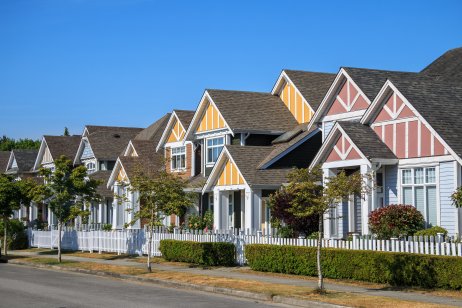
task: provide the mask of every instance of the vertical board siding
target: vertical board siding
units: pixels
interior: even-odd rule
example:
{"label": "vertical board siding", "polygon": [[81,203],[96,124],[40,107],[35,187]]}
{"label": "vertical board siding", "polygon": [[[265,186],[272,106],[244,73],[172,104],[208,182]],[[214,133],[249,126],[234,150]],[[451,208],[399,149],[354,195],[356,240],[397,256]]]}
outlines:
{"label": "vertical board siding", "polygon": [[292,84],[286,82],[280,94],[281,99],[294,117],[298,123],[308,123],[312,117],[313,113],[310,108],[308,103],[298,92]]}
{"label": "vertical board siding", "polygon": [[323,124],[324,128],[323,135],[323,141],[324,141],[330,132],[333,127],[335,123],[335,121],[325,121]]}
{"label": "vertical board siding", "polygon": [[453,234],[457,233],[457,225],[456,227],[457,219],[457,213],[456,208],[452,205],[451,196],[456,186],[455,180],[455,175],[454,162],[441,162],[439,170],[439,190],[441,223],[440,225],[448,230],[449,234]]}
{"label": "vertical board siding", "polygon": [[213,105],[209,102],[208,106],[200,121],[200,123],[198,127],[197,132],[203,132],[208,131],[225,128],[225,125],[224,120],[219,111],[215,107],[214,105]]}
{"label": "vertical board siding", "polygon": [[94,157],[94,155],[91,148],[89,143],[88,142],[84,142],[84,148],[81,157],[81,159],[85,159]]}
{"label": "vertical board siding", "polygon": [[398,167],[395,165],[391,166],[386,166],[385,169],[385,181],[384,185],[385,193],[385,205],[396,204],[398,204]]}

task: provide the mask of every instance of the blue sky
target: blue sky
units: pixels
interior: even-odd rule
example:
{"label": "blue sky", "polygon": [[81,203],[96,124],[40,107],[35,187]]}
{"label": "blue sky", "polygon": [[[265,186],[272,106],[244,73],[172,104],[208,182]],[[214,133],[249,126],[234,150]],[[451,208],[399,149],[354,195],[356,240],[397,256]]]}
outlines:
{"label": "blue sky", "polygon": [[145,127],[172,109],[195,109],[205,88],[215,88],[258,91],[270,91],[282,68],[330,72],[337,72],[340,66],[349,66],[412,71],[420,70],[445,51],[462,45],[462,1],[216,1],[70,0],[45,0],[39,1],[5,0],[0,2],[0,134],[16,138],[30,137],[37,138],[44,134],[61,134],[66,125],[73,134],[81,134],[84,124]]}

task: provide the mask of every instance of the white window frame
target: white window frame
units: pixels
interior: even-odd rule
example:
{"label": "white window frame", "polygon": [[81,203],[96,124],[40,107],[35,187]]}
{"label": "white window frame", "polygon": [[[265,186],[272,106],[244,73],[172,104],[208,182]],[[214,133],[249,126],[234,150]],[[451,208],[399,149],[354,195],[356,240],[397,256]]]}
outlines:
{"label": "white window frame", "polygon": [[[208,153],[210,148],[216,148],[220,147],[224,148],[225,144],[226,144],[226,140],[225,136],[216,136],[218,137],[206,138],[205,141],[205,145],[206,161],[206,166],[213,166],[216,162],[217,161],[209,162],[209,155]],[[213,145],[209,147],[208,142],[210,140],[214,140],[217,139],[222,139],[223,142],[222,145]],[[218,159],[218,157],[216,158]]]}
{"label": "white window frame", "polygon": [[[429,227],[428,216],[427,191],[427,187],[435,187],[436,201],[436,225],[441,226],[440,210],[439,189],[439,165],[416,165],[414,166],[410,166],[399,168],[398,180],[399,182],[399,192],[398,190],[400,204],[404,204],[404,197],[403,188],[410,187],[412,188],[412,206],[416,207],[415,200],[415,187],[424,187],[423,199],[424,197],[424,211],[426,212],[421,214],[424,216],[426,227]],[[423,169],[423,183],[415,184],[415,175],[416,169]],[[434,169],[435,175],[435,179],[433,183],[427,182],[426,177],[427,169]],[[403,184],[403,170],[411,170],[411,183]]]}
{"label": "white window frame", "polygon": [[[186,155],[186,146],[181,146],[177,147],[172,147],[170,150],[170,167],[172,172],[177,172],[186,170],[187,166]],[[184,155],[184,167],[180,166],[179,168],[177,163],[177,168],[173,168],[174,155],[176,157],[180,157]],[[183,152],[177,153],[174,154],[174,150],[181,150],[182,148]],[[181,162],[181,158],[180,159]]]}
{"label": "white window frame", "polygon": [[[92,161],[85,163],[85,167],[87,168],[87,173],[89,174],[93,173],[97,171],[96,168],[96,163]],[[94,167],[90,169],[89,166],[91,165]]]}

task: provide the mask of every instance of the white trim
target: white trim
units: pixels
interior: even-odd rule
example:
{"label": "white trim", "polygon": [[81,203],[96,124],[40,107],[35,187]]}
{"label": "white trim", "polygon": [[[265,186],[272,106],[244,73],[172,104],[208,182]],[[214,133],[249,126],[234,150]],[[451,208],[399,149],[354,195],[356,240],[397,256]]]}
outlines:
{"label": "white trim", "polygon": [[338,114],[330,115],[325,116],[322,120],[322,122],[335,121],[345,119],[352,119],[361,118],[365,111],[366,110],[356,110],[358,111],[346,112]]}
{"label": "white trim", "polygon": [[[156,147],[156,153],[160,149],[162,145],[167,144],[168,144],[165,139],[169,136],[168,132],[172,131],[174,127],[174,121],[172,121],[174,117],[175,117],[178,122],[183,130],[185,131],[185,135],[183,137],[183,141],[186,136],[186,130],[183,124],[177,115],[175,110],[173,110],[167,123],[166,127],[163,132],[159,142]],[[179,140],[181,136],[177,136],[177,134],[174,130],[175,135]],[[182,140],[177,141],[182,143]]]}
{"label": "white trim", "polygon": [[[313,124],[319,122],[322,116],[325,112],[327,108],[331,105],[332,101],[331,100],[333,95],[336,95],[339,89],[344,83],[343,79],[349,80],[358,91],[364,98],[369,107],[371,106],[370,100],[364,93],[361,89],[354,81],[349,75],[344,68],[341,68],[337,74],[337,75],[330,87],[327,93],[324,97],[320,105],[311,119],[308,128],[310,130]],[[364,109],[367,111],[368,108]]]}
{"label": "white trim", "polygon": [[371,166],[370,162],[366,159],[355,159],[353,160],[347,160],[331,162],[323,163],[322,166],[323,169],[327,169],[340,168],[354,166],[366,165],[370,167],[372,167]]}
{"label": "white trim", "polygon": [[[230,154],[226,146],[224,146],[223,149],[220,154],[208,177],[206,182],[203,187],[202,191],[202,195],[209,191],[221,186],[214,185],[212,188],[212,183],[216,183],[218,175],[214,174],[217,173],[217,170],[221,170],[225,164],[228,160],[232,162],[235,166],[237,170],[242,178],[246,187],[250,187],[239,168]],[[226,160],[224,157],[226,154]],[[238,186],[236,185],[231,185],[234,186]],[[239,184],[242,185],[244,184]],[[225,187],[227,186],[222,186]]]}
{"label": "white trim", "polygon": [[[170,171],[173,173],[178,173],[185,172],[187,169],[188,164],[187,163],[187,146],[185,143],[184,145],[180,145],[176,147],[171,147],[170,150]],[[184,148],[184,153],[185,159],[184,157],[185,164],[184,168],[178,168],[174,169],[173,166],[173,149],[178,149],[180,148]],[[174,155],[178,156],[179,155],[177,154]],[[178,154],[180,155],[184,155],[182,154]]]}
{"label": "white trim", "polygon": [[[47,143],[46,142],[45,136],[43,136],[42,139],[38,154],[36,158],[36,160],[34,164],[33,170],[36,171],[40,168],[41,162],[43,158],[44,153],[48,147]],[[53,162],[54,160],[50,151],[50,155],[52,159]]]}
{"label": "white trim", "polygon": [[454,151],[436,131],[431,126],[425,119],[413,106],[407,99],[396,87],[389,79],[384,84],[376,97],[373,102],[369,107],[361,120],[361,124],[368,124],[368,122],[372,121],[373,117],[377,113],[378,107],[382,105],[384,93],[387,93],[387,91],[393,91],[403,102],[416,116],[420,121],[418,132],[419,132],[419,136],[418,140],[419,144],[418,151],[420,157],[420,125],[422,124],[426,126],[427,128],[443,146],[446,152],[446,150],[462,165],[462,158],[454,152]]}
{"label": "white trim", "polygon": [[454,157],[450,155],[446,155],[444,156],[424,157],[420,158],[416,158],[400,159],[398,165],[399,163],[399,167],[410,166],[415,166],[432,164],[436,164],[442,162],[453,161]]}
{"label": "white trim", "polygon": [[[223,136],[211,137],[204,139],[205,157],[205,165],[208,167],[210,167],[217,163],[219,157],[216,158],[218,159],[214,162],[209,162],[208,159],[208,144],[207,144],[209,140],[218,139],[222,138],[223,140],[222,148],[223,146],[223,149],[225,145],[229,143],[226,137],[228,136],[226,135]],[[217,148],[221,146],[219,145],[215,146],[212,146],[212,148]]]}
{"label": "white trim", "polygon": [[[198,124],[199,123],[196,123],[201,117],[206,110],[207,109],[204,110],[207,101],[215,107],[219,114],[223,119],[225,126],[225,128],[219,130],[226,130],[231,134],[234,136],[234,134],[230,127],[212,99],[207,90],[206,90],[203,95],[201,99],[188,129],[187,128],[183,141],[190,140],[191,136],[192,138],[193,133],[192,131],[196,129]],[[195,139],[199,139],[197,134]]]}

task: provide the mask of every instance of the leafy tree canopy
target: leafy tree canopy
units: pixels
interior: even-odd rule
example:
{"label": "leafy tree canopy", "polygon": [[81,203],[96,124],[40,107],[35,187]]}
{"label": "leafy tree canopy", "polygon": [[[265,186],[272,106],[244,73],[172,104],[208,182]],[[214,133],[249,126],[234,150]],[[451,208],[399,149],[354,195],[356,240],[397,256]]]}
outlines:
{"label": "leafy tree canopy", "polygon": [[0,151],[10,151],[14,149],[39,149],[40,145],[40,140],[35,140],[27,138],[21,139],[17,139],[10,138],[4,135],[3,136],[0,140]]}

